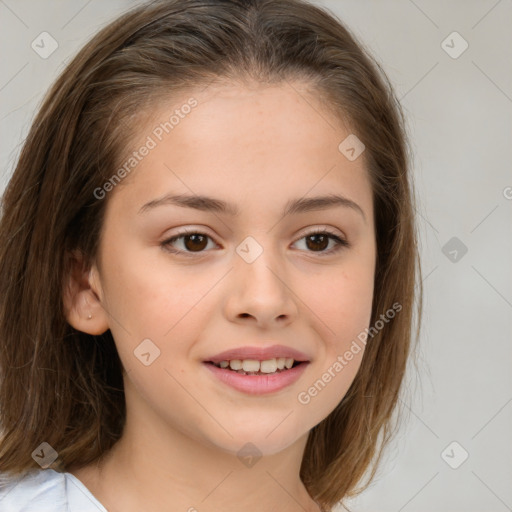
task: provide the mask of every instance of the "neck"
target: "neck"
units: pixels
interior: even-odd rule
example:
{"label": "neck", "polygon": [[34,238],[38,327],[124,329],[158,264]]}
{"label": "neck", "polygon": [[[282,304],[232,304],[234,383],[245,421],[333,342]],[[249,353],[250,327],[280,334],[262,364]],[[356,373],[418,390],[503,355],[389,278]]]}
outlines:
{"label": "neck", "polygon": [[259,512],[263,510],[279,510],[283,512],[320,512],[320,508],[309,495],[299,476],[301,462],[307,439],[306,434],[277,454],[245,458],[234,453],[229,453],[203,439],[195,439],[184,432],[156,420],[149,408],[142,415],[138,406],[136,415],[130,414],[130,407],[127,403],[127,421],[121,438],[97,464],[70,471],[84,483],[109,512],[127,512],[145,510],[180,510],[188,512],[205,512],[222,510],[226,512]]}

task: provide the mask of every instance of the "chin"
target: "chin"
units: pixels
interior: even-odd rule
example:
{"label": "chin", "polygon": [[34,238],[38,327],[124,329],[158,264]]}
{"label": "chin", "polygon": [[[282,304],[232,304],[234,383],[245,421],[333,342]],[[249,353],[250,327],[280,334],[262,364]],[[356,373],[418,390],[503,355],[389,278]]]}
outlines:
{"label": "chin", "polygon": [[307,435],[309,431],[302,432],[298,433],[294,430],[287,429],[285,423],[289,420],[283,420],[284,416],[277,421],[268,422],[268,426],[264,421],[257,429],[254,425],[241,425],[231,424],[227,429],[232,437],[227,434],[216,439],[209,439],[217,448],[243,459],[244,456],[268,456],[276,454],[284,450],[294,443],[300,438]]}

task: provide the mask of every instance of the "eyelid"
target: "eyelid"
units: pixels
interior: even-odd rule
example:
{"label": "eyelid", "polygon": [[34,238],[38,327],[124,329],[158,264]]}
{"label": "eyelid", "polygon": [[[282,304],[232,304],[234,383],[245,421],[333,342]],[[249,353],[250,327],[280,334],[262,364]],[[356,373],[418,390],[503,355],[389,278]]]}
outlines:
{"label": "eyelid", "polygon": [[[307,236],[314,234],[327,232],[328,233],[346,240],[347,238],[344,233],[339,230],[336,230],[327,225],[319,225],[314,228],[305,228],[299,232],[295,241]],[[185,235],[194,234],[204,234],[208,236],[214,241],[216,236],[209,234],[209,229],[203,226],[193,227],[187,226],[182,229],[171,236],[166,237],[164,241],[177,237]]]}
{"label": "eyelid", "polygon": [[303,229],[300,233],[302,233],[298,236],[297,240],[301,238],[315,234],[323,233],[327,233],[336,236],[345,240],[347,238],[344,233],[339,230],[334,230],[336,229],[326,225],[319,225],[313,228],[308,227]]}

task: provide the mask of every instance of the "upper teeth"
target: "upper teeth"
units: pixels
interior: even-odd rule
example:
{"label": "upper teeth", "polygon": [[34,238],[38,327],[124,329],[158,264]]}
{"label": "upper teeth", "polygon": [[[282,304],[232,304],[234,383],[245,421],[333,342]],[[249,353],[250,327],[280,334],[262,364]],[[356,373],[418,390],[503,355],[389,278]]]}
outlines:
{"label": "upper teeth", "polygon": [[263,373],[274,373],[277,369],[282,370],[285,368],[289,369],[293,366],[294,360],[293,358],[274,358],[262,361],[250,359],[242,360],[234,360],[226,361],[228,360],[221,361],[218,365],[222,368],[227,368],[228,366],[233,370],[242,370],[246,372],[256,372],[260,371]]}

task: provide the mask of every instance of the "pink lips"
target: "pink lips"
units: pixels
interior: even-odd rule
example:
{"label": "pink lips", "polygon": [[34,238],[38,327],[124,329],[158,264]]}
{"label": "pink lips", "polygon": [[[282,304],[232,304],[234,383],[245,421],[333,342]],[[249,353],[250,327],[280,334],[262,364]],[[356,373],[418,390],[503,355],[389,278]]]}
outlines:
{"label": "pink lips", "polygon": [[219,363],[225,360],[229,361],[234,360],[253,359],[261,361],[281,357],[288,358],[292,358],[296,361],[309,361],[310,359],[307,355],[293,348],[282,345],[274,345],[269,347],[261,347],[255,346],[241,347],[228,350],[205,359],[205,362],[210,362]]}
{"label": "pink lips", "polygon": [[[310,362],[303,362],[292,368],[271,374],[263,375],[244,375],[228,369],[223,369],[205,361],[203,365],[209,369],[213,374],[216,377],[226,384],[235,389],[242,392],[253,395],[258,395],[276,392],[292,384],[298,380]],[[248,359],[248,357],[243,358]]]}

